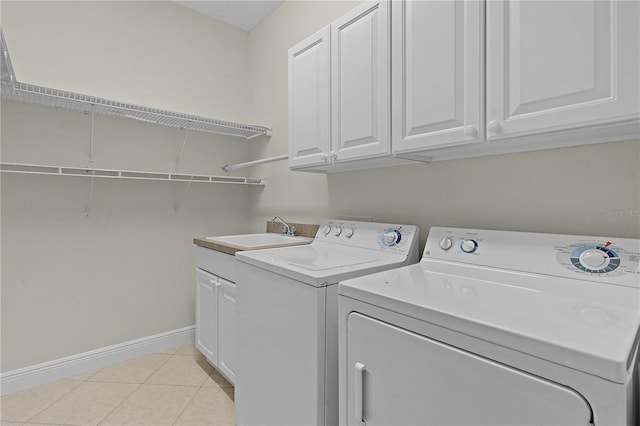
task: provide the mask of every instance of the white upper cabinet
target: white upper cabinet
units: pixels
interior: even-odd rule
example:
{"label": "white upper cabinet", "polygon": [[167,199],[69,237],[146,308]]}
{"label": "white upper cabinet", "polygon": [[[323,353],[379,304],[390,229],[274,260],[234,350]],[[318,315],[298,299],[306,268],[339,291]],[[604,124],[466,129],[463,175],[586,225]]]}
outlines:
{"label": "white upper cabinet", "polygon": [[390,59],[390,36],[389,3],[385,1],[365,2],[335,21],[331,26],[332,45],[331,49],[332,117],[332,151],[329,156],[333,162],[386,155],[390,153],[390,81],[389,77]]}
{"label": "white upper cabinet", "polygon": [[640,138],[640,0],[396,0],[367,1],[289,51],[289,95],[290,167],[307,171],[330,172],[487,155],[529,151]]}
{"label": "white upper cabinet", "polygon": [[288,81],[289,157],[289,164],[291,168],[295,168],[328,163],[328,155],[331,147],[330,98],[330,28],[326,27],[290,49],[288,53]]}
{"label": "white upper cabinet", "polygon": [[484,133],[484,101],[483,97],[484,79],[484,3],[479,1],[402,1],[392,2],[392,120],[393,152],[398,153],[482,141]]}
{"label": "white upper cabinet", "polygon": [[566,1],[493,1],[487,1],[487,140],[524,135],[555,132],[579,127],[594,126],[639,119],[640,46],[639,1],[580,0]]}

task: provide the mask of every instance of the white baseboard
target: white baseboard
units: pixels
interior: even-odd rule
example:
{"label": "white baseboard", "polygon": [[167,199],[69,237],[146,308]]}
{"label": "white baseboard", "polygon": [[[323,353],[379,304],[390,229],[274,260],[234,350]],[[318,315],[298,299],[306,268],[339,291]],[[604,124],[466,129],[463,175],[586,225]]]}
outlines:
{"label": "white baseboard", "polygon": [[58,359],[10,371],[0,374],[0,394],[4,395],[56,381],[64,378],[78,375],[116,363],[195,341],[195,326],[190,326],[118,344],[95,350]]}

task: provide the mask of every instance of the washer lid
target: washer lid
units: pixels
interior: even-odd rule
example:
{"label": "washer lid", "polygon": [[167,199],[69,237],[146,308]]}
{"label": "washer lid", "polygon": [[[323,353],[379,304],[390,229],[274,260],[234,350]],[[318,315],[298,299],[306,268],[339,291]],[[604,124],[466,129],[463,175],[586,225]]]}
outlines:
{"label": "washer lid", "polygon": [[563,278],[423,259],[419,264],[341,282],[339,289],[340,294],[521,352],[623,384],[628,378],[628,371],[638,344],[640,325],[640,290],[636,288],[606,285],[577,279]]}
{"label": "washer lid", "polygon": [[392,253],[314,241],[311,245],[240,252],[236,253],[236,260],[289,277],[313,286],[322,286],[336,283],[341,280],[352,278],[368,273],[376,272],[404,265],[408,257],[402,254]]}

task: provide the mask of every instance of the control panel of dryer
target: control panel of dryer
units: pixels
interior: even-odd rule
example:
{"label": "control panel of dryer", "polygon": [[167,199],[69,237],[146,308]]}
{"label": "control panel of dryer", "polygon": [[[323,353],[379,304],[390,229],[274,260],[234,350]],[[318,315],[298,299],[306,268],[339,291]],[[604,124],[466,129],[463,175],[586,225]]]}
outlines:
{"label": "control panel of dryer", "polygon": [[560,264],[571,270],[576,270],[586,274],[594,274],[608,276],[618,276],[638,270],[640,255],[637,249],[635,252],[619,245],[614,238],[612,241],[586,239],[571,244],[557,247],[557,259]]}
{"label": "control panel of dryer", "polygon": [[342,244],[356,247],[380,250],[403,254],[409,254],[410,251],[417,250],[418,240],[418,227],[411,225],[407,225],[352,221],[348,221],[330,220],[322,223],[316,235],[316,241],[321,241]]}
{"label": "control panel of dryer", "polygon": [[599,281],[640,288],[640,240],[636,239],[590,237],[580,236],[469,229],[434,227],[430,230],[422,259],[437,259],[512,270],[594,281]]}

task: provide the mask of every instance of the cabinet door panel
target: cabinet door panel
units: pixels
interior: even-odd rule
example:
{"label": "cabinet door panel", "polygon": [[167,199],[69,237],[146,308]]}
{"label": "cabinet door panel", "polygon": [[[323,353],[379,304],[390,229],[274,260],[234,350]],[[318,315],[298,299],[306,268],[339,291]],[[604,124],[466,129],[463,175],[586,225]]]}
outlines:
{"label": "cabinet door panel", "polygon": [[392,85],[393,106],[392,117],[393,152],[397,153],[482,140],[483,132],[483,59],[484,46],[483,3],[476,1],[403,1],[393,1],[392,20]]}
{"label": "cabinet door panel", "polygon": [[582,396],[569,388],[503,365],[380,321],[352,312],[347,319],[347,364],[344,369],[347,385],[346,397],[348,425],[531,425],[589,425],[592,417],[591,409]]}
{"label": "cabinet door panel", "polygon": [[626,120],[636,118],[640,110],[638,97],[640,74],[639,44],[640,30],[637,24],[639,10],[638,1],[577,0],[573,1],[490,1],[487,6],[487,69],[488,83],[487,94],[488,116],[488,138],[561,130],[587,125]]}
{"label": "cabinet door panel", "polygon": [[196,273],[197,282],[196,285],[196,346],[210,362],[217,364],[217,295],[218,278],[197,268]]}
{"label": "cabinet door panel", "polygon": [[363,4],[340,18],[331,25],[332,46],[331,50],[332,82],[332,149],[336,155],[336,161],[378,156],[390,153],[389,122],[389,97],[390,93],[389,70],[389,6],[387,2],[364,2]]}
{"label": "cabinet door panel", "polygon": [[218,322],[219,330],[218,334],[219,346],[218,360],[220,369],[230,381],[233,385],[235,382],[235,339],[236,333],[235,329],[236,299],[235,300],[236,289],[235,284],[220,278],[221,285],[218,300]]}
{"label": "cabinet door panel", "polygon": [[289,102],[288,106],[289,118],[289,165],[293,168],[326,163],[330,145],[330,29],[327,27],[288,50],[288,62]]}

